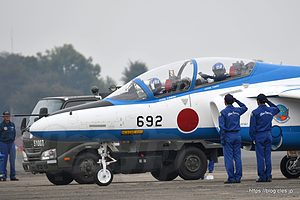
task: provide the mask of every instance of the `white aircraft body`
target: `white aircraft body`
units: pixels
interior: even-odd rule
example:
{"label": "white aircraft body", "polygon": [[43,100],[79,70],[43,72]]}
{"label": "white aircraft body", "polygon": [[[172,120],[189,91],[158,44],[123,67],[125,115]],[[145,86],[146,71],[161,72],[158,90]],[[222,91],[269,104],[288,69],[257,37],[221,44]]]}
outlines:
{"label": "white aircraft body", "polygon": [[[242,102],[248,107],[248,111],[242,116],[240,122],[241,128],[240,132],[244,148],[253,150],[249,133],[250,114],[257,106],[256,98],[258,94],[263,93],[276,105],[280,108],[280,112],[274,117],[272,130],[273,142],[272,150],[281,151],[295,151],[300,149],[300,67],[269,64],[247,59],[231,58],[199,58],[169,64],[144,73],[128,83],[101,101],[58,111],[35,122],[30,129],[31,134],[46,140],[67,141],[73,142],[98,141],[102,144],[98,152],[102,157],[99,168],[95,173],[95,180],[98,185],[109,185],[112,180],[112,173],[107,165],[115,160],[108,155],[107,147],[113,148],[110,142],[119,141],[139,141],[162,140],[170,141],[195,140],[205,140],[215,142],[220,142],[218,118],[221,110],[225,108],[224,101],[224,96],[229,93]],[[290,158],[286,156],[283,165],[283,170],[293,178],[300,177],[299,156]],[[227,71],[221,78],[213,74],[212,67],[221,62]],[[113,160],[108,162],[107,156]]]}

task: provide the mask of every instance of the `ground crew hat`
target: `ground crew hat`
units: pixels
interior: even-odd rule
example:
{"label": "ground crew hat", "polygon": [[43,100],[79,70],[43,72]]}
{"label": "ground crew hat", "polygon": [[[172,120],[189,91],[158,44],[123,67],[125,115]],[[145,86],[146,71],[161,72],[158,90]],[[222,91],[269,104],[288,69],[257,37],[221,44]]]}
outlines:
{"label": "ground crew hat", "polygon": [[234,99],[232,95],[231,94],[227,94],[224,99],[227,104],[232,104],[234,101]]}
{"label": "ground crew hat", "polygon": [[3,116],[10,116],[10,112],[8,111],[4,111],[3,114]]}
{"label": "ground crew hat", "polygon": [[257,100],[261,103],[266,103],[267,101],[267,99],[265,95],[264,94],[260,94],[257,96]]}

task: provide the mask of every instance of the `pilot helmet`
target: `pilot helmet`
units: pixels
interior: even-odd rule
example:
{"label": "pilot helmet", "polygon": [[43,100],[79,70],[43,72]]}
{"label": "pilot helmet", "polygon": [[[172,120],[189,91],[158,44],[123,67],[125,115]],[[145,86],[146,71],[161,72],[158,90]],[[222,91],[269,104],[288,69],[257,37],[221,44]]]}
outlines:
{"label": "pilot helmet", "polygon": [[151,78],[149,81],[149,86],[153,94],[156,95],[161,91],[162,87],[161,81],[157,78]]}
{"label": "pilot helmet", "polygon": [[219,62],[215,64],[214,64],[212,68],[212,70],[216,76],[224,75],[226,71],[226,70],[223,64]]}

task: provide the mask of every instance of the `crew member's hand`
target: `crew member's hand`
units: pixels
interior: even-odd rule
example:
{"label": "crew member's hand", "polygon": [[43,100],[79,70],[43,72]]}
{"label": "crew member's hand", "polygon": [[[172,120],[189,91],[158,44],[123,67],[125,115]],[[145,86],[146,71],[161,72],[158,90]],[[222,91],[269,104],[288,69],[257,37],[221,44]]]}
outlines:
{"label": "crew member's hand", "polygon": [[252,144],[253,147],[255,145],[255,141],[253,139]]}
{"label": "crew member's hand", "polygon": [[225,145],[225,141],[223,140],[221,140],[222,147],[223,146]]}

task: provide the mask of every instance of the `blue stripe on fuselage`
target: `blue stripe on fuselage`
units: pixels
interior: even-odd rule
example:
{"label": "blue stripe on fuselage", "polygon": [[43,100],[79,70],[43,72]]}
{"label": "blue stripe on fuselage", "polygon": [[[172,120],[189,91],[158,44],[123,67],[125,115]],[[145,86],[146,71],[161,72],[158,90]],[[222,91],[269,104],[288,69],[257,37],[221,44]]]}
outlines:
{"label": "blue stripe on fuselage", "polygon": [[[174,128],[170,129],[143,129],[143,135],[121,135],[122,130],[118,129],[110,130],[85,130],[81,131],[77,130],[63,131],[37,131],[32,133],[36,136],[48,140],[61,141],[74,142],[103,141],[132,141],[155,140],[168,140],[172,141],[191,140],[208,140],[218,142],[220,138],[216,128],[212,127],[210,128],[199,128],[195,131],[191,133],[187,134],[181,133],[178,129]],[[292,150],[299,150],[300,138],[300,126],[281,126],[282,132],[283,141],[281,146],[277,150],[281,151]],[[251,145],[251,139],[249,135],[249,127],[241,127],[240,133],[243,145]],[[273,138],[273,145],[278,145],[281,136],[277,138]],[[130,130],[135,130],[133,129],[127,129]],[[142,130],[140,129],[134,129],[137,130]]]}
{"label": "blue stripe on fuselage", "polygon": [[[176,128],[170,129],[143,129],[143,135],[121,135],[121,131],[129,131],[133,129],[123,130],[118,129],[110,130],[79,130],[57,131],[37,131],[32,133],[36,136],[48,140],[61,141],[74,142],[78,141],[82,142],[89,141],[131,141],[136,140],[134,141],[153,140],[186,140],[209,139],[218,139],[219,135],[215,128],[200,128],[193,132],[194,133],[185,134],[181,132]],[[134,129],[135,130],[142,130],[140,129]]]}
{"label": "blue stripe on fuselage", "polygon": [[299,78],[300,76],[300,67],[298,66],[292,66],[278,65],[266,63],[256,62],[254,69],[250,75],[251,79],[248,83],[253,84],[263,82],[275,81],[280,80],[294,78]]}

